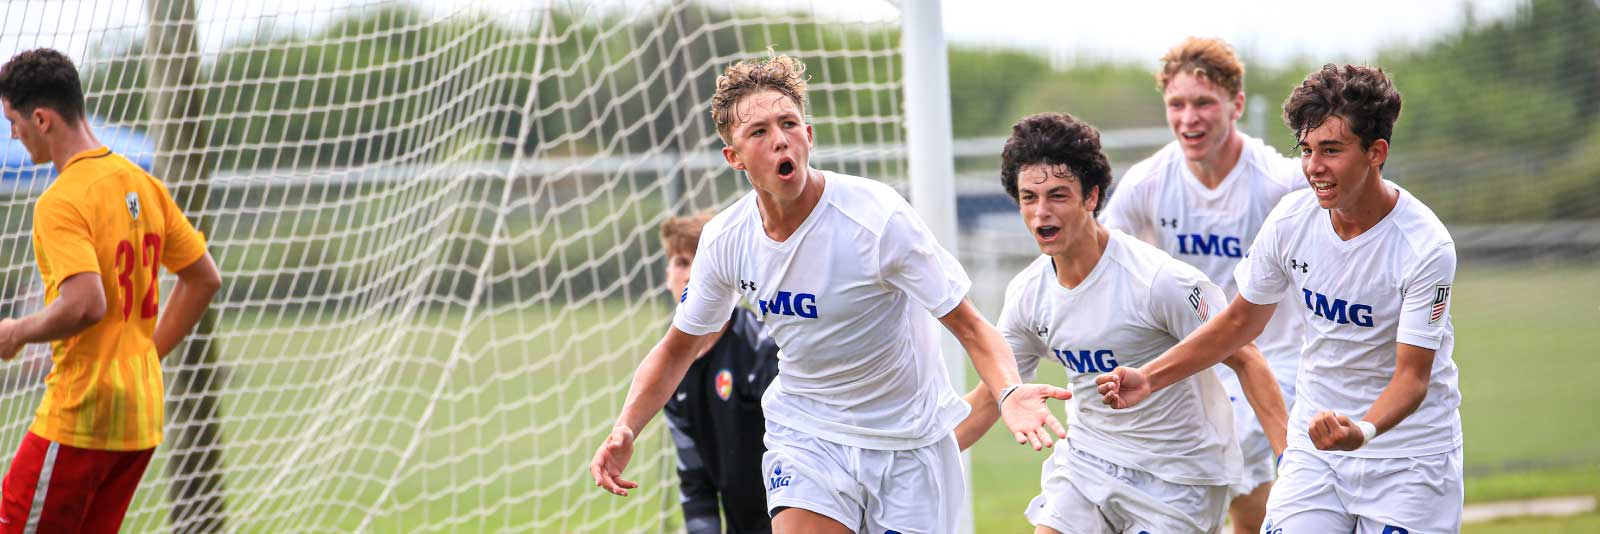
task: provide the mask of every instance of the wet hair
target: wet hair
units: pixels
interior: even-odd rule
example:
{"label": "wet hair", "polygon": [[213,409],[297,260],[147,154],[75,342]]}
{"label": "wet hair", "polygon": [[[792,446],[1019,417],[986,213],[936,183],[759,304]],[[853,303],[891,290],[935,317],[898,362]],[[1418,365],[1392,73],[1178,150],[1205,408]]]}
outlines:
{"label": "wet hair", "polygon": [[0,67],[0,98],[4,98],[19,113],[28,114],[41,107],[55,111],[70,124],[75,124],[85,116],[85,101],[78,71],[70,59],[58,51],[46,47],[20,52]]}
{"label": "wet hair", "polygon": [[1107,190],[1112,180],[1110,164],[1102,149],[1099,132],[1092,126],[1066,114],[1047,112],[1025,117],[1015,124],[1002,152],[1001,183],[1012,200],[1018,200],[1018,174],[1029,165],[1065,166],[1078,181],[1082,195],[1087,198],[1091,190],[1097,188],[1096,214],[1104,207]]}
{"label": "wet hair", "polygon": [[765,90],[775,90],[790,98],[803,112],[807,102],[807,81],[804,64],[795,58],[785,55],[777,55],[764,60],[751,60],[741,61],[729,66],[717,79],[715,92],[712,98],[712,117],[718,134],[725,143],[731,143],[731,131],[733,124],[734,105],[745,96]]}
{"label": "wet hair", "polygon": [[1298,141],[1303,141],[1306,135],[1320,126],[1330,117],[1335,116],[1342,118],[1347,128],[1361,140],[1362,149],[1367,150],[1378,138],[1389,142],[1402,107],[1401,96],[1383,70],[1373,67],[1350,65],[1340,67],[1329,64],[1309,74],[1301,84],[1293,90],[1284,104],[1284,119]]}
{"label": "wet hair", "polygon": [[1243,91],[1245,68],[1230,45],[1221,39],[1190,37],[1168,50],[1161,59],[1163,66],[1157,77],[1157,90],[1165,91],[1170,82],[1179,75],[1187,73],[1206,81],[1226,91],[1230,97]]}
{"label": "wet hair", "polygon": [[684,252],[693,253],[697,248],[703,227],[713,217],[714,213],[708,210],[685,216],[669,216],[660,226],[660,236],[668,255]]}

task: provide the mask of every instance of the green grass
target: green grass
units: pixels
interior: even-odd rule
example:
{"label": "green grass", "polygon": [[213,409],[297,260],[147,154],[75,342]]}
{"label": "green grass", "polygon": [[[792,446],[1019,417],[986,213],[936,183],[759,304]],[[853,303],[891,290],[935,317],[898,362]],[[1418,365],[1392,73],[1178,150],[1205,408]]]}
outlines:
{"label": "green grass", "polygon": [[1591,534],[1600,531],[1600,513],[1590,513],[1572,517],[1554,518],[1517,518],[1466,526],[1463,530],[1463,534]]}
{"label": "green grass", "polygon": [[[1600,336],[1600,269],[1569,266],[1520,266],[1516,268],[1464,268],[1454,284],[1453,322],[1457,336],[1454,358],[1460,370],[1467,502],[1572,494],[1600,494],[1600,419],[1593,415],[1594,406],[1600,405],[1600,389],[1593,387],[1594,378],[1600,375],[1600,362],[1592,345]],[[1030,528],[1020,511],[1039,490],[1038,474],[1044,455],[1013,444],[1002,431],[993,431],[973,448],[973,493],[977,532],[1023,532]],[[1579,532],[1596,519],[1573,519]],[[1565,525],[1559,519],[1538,524]]]}

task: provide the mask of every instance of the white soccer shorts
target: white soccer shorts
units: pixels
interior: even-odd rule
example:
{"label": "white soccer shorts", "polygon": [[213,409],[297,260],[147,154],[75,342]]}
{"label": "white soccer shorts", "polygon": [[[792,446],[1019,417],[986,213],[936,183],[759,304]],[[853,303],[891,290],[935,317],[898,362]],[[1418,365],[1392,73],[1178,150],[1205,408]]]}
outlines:
{"label": "white soccer shorts", "polygon": [[1025,514],[1032,524],[1046,526],[1064,534],[1196,533],[1219,532],[1229,497],[1227,486],[1200,486],[1177,484],[1162,480],[1147,472],[1116,465],[1060,442],[1057,448],[1044,463],[1041,478],[1042,493],[1032,500]]}
{"label": "white soccer shorts", "polygon": [[1425,534],[1459,532],[1464,496],[1461,448],[1449,452],[1412,458],[1361,458],[1297,449],[1287,450],[1280,465],[1279,476],[1268,502],[1264,534]]}
{"label": "white soccer shorts", "polygon": [[965,498],[965,483],[958,446],[953,435],[933,445],[911,450],[878,450],[857,448],[826,441],[780,425],[768,419],[764,441],[768,450],[762,459],[769,514],[784,508],[797,508],[815,512],[838,521],[855,532],[863,534],[940,534],[953,533]]}

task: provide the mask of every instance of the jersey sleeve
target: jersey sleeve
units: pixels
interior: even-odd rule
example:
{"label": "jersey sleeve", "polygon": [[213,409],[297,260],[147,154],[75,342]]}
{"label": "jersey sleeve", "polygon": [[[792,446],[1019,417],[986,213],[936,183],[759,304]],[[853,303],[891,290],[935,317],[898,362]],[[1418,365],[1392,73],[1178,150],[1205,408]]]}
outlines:
{"label": "jersey sleeve", "polygon": [[722,242],[709,235],[703,235],[697,247],[695,261],[691,264],[689,282],[679,300],[673,322],[675,328],[692,335],[704,335],[721,330],[726,324],[738,300],[732,254]]}
{"label": "jersey sleeve", "polygon": [[165,186],[158,186],[165,217],[165,233],[163,240],[161,263],[168,271],[175,272],[188,267],[205,255],[206,246],[204,237],[185,216]]}
{"label": "jersey sleeve", "polygon": [[1450,294],[1457,262],[1453,243],[1446,242],[1433,250],[1422,262],[1407,283],[1404,292],[1397,336],[1397,342],[1433,350],[1439,349],[1448,330]]}
{"label": "jersey sleeve", "polygon": [[88,219],[78,207],[59,195],[46,195],[39,200],[35,210],[35,243],[39,250],[40,261],[49,263],[45,267],[58,283],[75,274],[100,271],[100,265],[96,255],[91,225]]}
{"label": "jersey sleeve", "polygon": [[1235,268],[1234,275],[1240,296],[1252,303],[1260,305],[1275,304],[1283,299],[1292,282],[1285,270],[1279,249],[1279,223],[1282,219],[1275,216],[1269,216],[1262,226],[1246,255]]}
{"label": "jersey sleeve", "polygon": [[1014,285],[1006,291],[1005,303],[997,323],[997,327],[1015,357],[1022,382],[1026,383],[1033,382],[1036,378],[1039,362],[1049,350],[1045,343],[1040,339],[1030,326],[1025,314],[1021,296],[1022,287]]}
{"label": "jersey sleeve", "polygon": [[1220,312],[1227,303],[1224,295],[1218,286],[1210,281],[1202,272],[1176,260],[1171,260],[1158,272],[1151,286],[1149,309],[1160,326],[1176,339],[1184,339],[1196,330],[1214,314]]}
{"label": "jersey sleeve", "polygon": [[1124,176],[1119,186],[1112,195],[1108,195],[1106,205],[1099,216],[1099,221],[1109,228],[1116,229],[1149,242],[1148,236],[1152,234],[1149,227],[1150,219],[1144,205],[1144,199],[1139,193],[1139,188],[1132,178],[1134,171],[1129,171]]}
{"label": "jersey sleeve", "polygon": [[906,293],[913,301],[937,317],[942,317],[956,308],[966,296],[971,284],[970,280],[956,258],[941,246],[916,214],[906,205],[902,204],[890,217],[878,242],[880,276],[883,282]]}

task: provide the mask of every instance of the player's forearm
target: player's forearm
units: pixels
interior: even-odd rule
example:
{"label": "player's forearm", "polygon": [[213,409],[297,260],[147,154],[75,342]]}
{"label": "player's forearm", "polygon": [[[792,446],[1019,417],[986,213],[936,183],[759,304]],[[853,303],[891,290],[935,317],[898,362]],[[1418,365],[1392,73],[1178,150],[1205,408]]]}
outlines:
{"label": "player's forearm", "polygon": [[1426,397],[1431,372],[1431,368],[1409,369],[1401,365],[1397,365],[1395,375],[1362,419],[1373,424],[1379,435],[1396,426],[1417,409]]}
{"label": "player's forearm", "polygon": [[971,412],[954,430],[960,451],[965,450],[985,435],[998,419],[1000,414],[997,400],[994,393],[989,391],[987,386],[981,384],[965,395],[965,399],[971,406]]}
{"label": "player's forearm", "polygon": [[1250,304],[1241,297],[1237,299],[1220,314],[1210,319],[1184,339],[1157,358],[1140,368],[1150,382],[1152,391],[1158,391],[1196,373],[1214,366],[1252,341],[1259,335],[1271,313],[1271,308]]}
{"label": "player's forearm", "polygon": [[208,256],[201,259],[206,265],[193,266],[182,271],[169,297],[167,305],[161,314],[154,333],[154,340],[158,356],[163,357],[176,347],[192,330],[208,309],[213,298],[221,285],[220,275]]}
{"label": "player's forearm", "polygon": [[964,300],[955,309],[940,320],[961,344],[968,354],[983,384],[989,388],[991,395],[997,395],[1008,386],[1022,383],[1013,353],[1000,334],[978,312],[969,300]]}
{"label": "player's forearm", "polygon": [[701,339],[705,336],[692,336],[679,332],[674,327],[647,355],[636,370],[625,402],[616,424],[628,428],[636,435],[641,432],[644,427],[663,407],[680,382],[695,358],[701,351]]}
{"label": "player's forearm", "polygon": [[1225,361],[1239,378],[1242,389],[1275,453],[1280,454],[1286,449],[1287,412],[1285,403],[1275,377],[1265,359],[1253,344],[1248,344]]}
{"label": "player's forearm", "polygon": [[101,321],[106,311],[105,299],[98,274],[82,273],[69,278],[60,286],[60,296],[39,312],[17,319],[14,332],[15,339],[20,343],[40,343],[70,338],[83,332]]}

